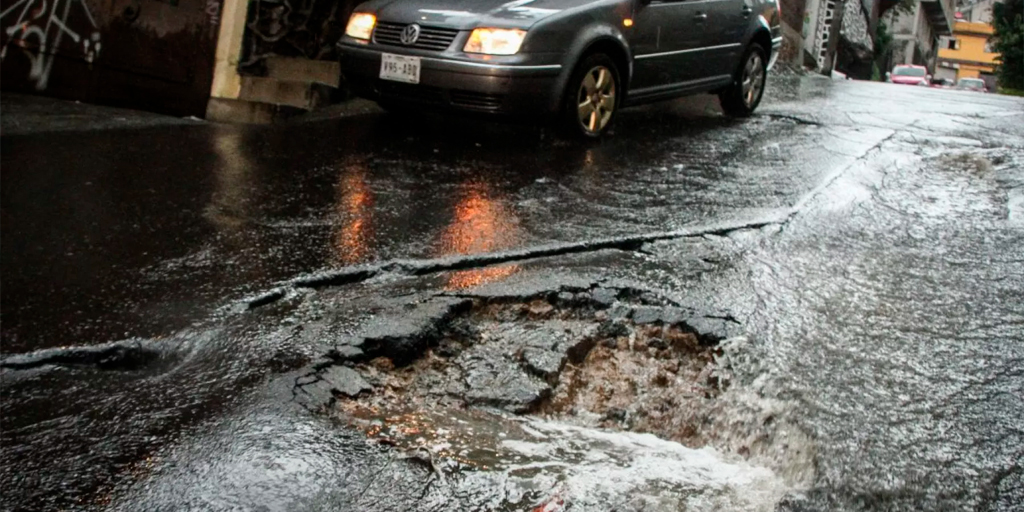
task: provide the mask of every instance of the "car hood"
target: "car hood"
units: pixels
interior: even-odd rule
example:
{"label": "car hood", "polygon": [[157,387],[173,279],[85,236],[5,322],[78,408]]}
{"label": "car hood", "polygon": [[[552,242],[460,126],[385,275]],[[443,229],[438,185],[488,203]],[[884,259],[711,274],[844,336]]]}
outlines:
{"label": "car hood", "polygon": [[527,28],[539,20],[577,6],[593,2],[594,0],[414,0],[374,0],[360,6],[359,11],[375,12],[380,21],[407,23],[420,23],[426,25],[466,29],[487,25],[502,27],[516,27]]}

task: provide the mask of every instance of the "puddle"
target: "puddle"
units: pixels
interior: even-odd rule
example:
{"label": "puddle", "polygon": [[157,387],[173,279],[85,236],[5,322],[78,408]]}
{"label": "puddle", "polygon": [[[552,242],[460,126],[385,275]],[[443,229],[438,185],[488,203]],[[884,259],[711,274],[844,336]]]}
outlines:
{"label": "puddle", "polygon": [[[398,369],[388,358],[379,357],[353,366],[374,390],[351,398],[340,398],[331,406],[334,417],[366,434],[368,441],[393,447],[395,456],[426,468],[436,484],[493,510],[772,510],[785,497],[809,486],[814,477],[814,443],[788,420],[787,404],[768,400],[734,382],[721,344],[711,342],[684,320],[678,308],[625,301],[603,306],[563,296],[562,300],[541,299],[518,302],[476,301],[472,309],[450,323],[418,359]],[[742,345],[742,338],[723,341],[731,351]]]}

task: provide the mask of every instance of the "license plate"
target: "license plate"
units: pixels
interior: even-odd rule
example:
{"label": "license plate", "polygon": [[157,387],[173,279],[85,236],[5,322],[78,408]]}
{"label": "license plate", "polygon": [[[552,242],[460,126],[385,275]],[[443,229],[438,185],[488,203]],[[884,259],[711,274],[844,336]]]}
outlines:
{"label": "license plate", "polygon": [[420,80],[421,59],[417,57],[402,56],[393,54],[383,53],[381,62],[380,77],[382,79],[414,84],[418,84]]}

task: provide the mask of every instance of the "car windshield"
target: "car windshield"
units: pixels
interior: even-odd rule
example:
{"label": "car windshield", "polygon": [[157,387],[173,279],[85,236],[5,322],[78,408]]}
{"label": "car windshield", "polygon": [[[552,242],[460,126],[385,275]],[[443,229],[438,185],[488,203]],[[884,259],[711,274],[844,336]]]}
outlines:
{"label": "car windshield", "polygon": [[896,67],[893,72],[894,75],[901,76],[920,77],[924,77],[926,73],[923,68],[901,67]]}
{"label": "car windshield", "polygon": [[984,82],[979,79],[962,79],[959,84],[966,87],[975,88],[980,88],[984,87]]}

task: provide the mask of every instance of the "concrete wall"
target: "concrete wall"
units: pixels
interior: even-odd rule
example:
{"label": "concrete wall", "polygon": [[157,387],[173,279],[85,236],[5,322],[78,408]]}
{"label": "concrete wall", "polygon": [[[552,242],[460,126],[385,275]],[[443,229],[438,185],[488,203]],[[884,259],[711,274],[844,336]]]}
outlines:
{"label": "concrete wall", "polygon": [[1,0],[0,5],[0,65],[3,89],[181,115],[202,115],[209,93],[213,72],[214,51],[221,17],[222,0]]}
{"label": "concrete wall", "polygon": [[803,62],[804,66],[826,74],[831,72],[834,63],[836,50],[838,46],[844,8],[844,0],[808,0],[805,10],[802,32],[803,40]]}
{"label": "concrete wall", "polygon": [[782,22],[798,32],[801,31],[805,20],[804,17],[806,8],[807,0],[780,0],[781,16]]}
{"label": "concrete wall", "polygon": [[920,12],[920,5],[916,4],[913,10],[909,13],[901,12],[897,9],[890,10],[885,17],[885,20],[890,32],[894,35],[914,35],[916,27],[922,15]]}
{"label": "concrete wall", "polygon": [[783,45],[780,51],[780,60],[798,65],[800,64],[803,50],[803,37],[801,33],[803,28],[806,0],[780,0],[780,17],[782,22],[783,36]]}
{"label": "concrete wall", "polygon": [[934,61],[936,54],[936,50],[935,45],[937,41],[937,37],[922,9],[919,12],[919,17],[917,21],[916,39],[918,51],[921,55],[922,62],[915,62],[915,63],[928,66],[930,70],[934,68]]}
{"label": "concrete wall", "polygon": [[957,79],[957,70],[943,67],[939,67],[935,69],[934,78],[942,78],[954,81],[954,83]]}
{"label": "concrete wall", "polygon": [[925,10],[918,0],[912,13],[899,12],[894,8],[884,16],[884,20],[893,34],[893,47],[892,64],[913,64],[925,66],[934,71],[935,65],[937,36],[927,17]]}
{"label": "concrete wall", "polygon": [[993,19],[992,8],[996,0],[984,0],[960,9],[963,21],[972,22],[978,22],[991,24]]}

